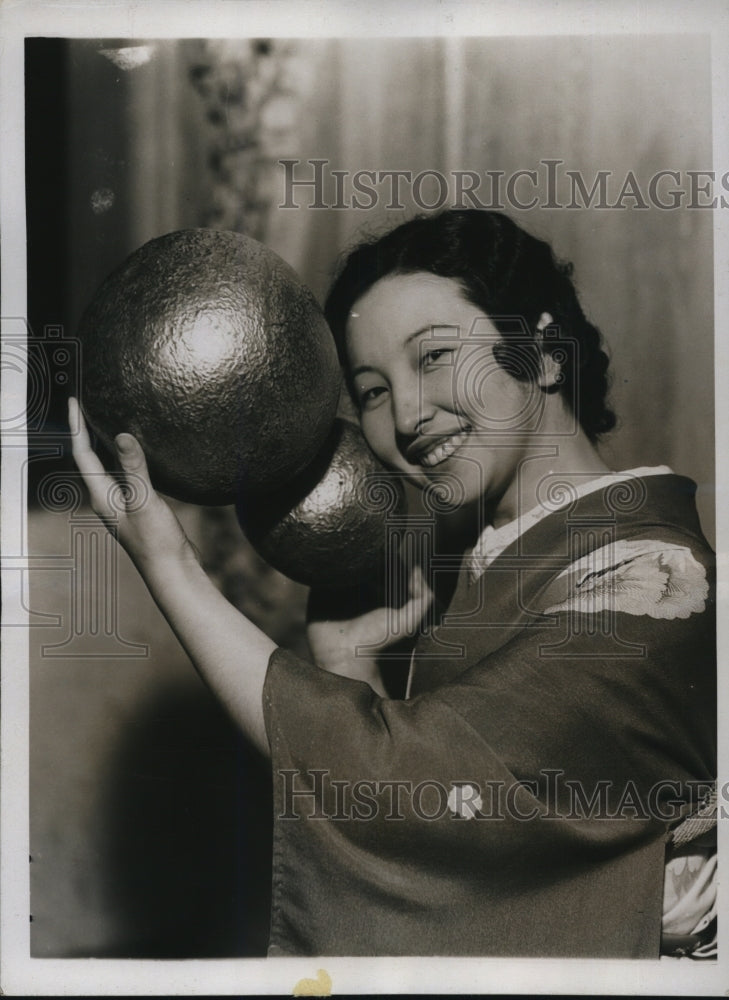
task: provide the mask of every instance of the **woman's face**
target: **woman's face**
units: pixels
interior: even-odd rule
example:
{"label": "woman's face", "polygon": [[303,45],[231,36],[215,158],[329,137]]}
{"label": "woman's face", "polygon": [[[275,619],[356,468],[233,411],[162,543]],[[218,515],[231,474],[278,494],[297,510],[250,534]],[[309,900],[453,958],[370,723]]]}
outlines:
{"label": "woman's face", "polygon": [[372,450],[387,466],[405,473],[414,484],[424,487],[447,476],[456,490],[455,503],[469,503],[481,497],[498,501],[515,483],[518,469],[539,431],[540,407],[545,397],[534,382],[519,382],[497,363],[492,348],[502,337],[481,310],[465,298],[458,280],[420,273],[387,276],[376,283],[353,305],[347,325],[347,349],[355,396],[359,405],[362,430]]}

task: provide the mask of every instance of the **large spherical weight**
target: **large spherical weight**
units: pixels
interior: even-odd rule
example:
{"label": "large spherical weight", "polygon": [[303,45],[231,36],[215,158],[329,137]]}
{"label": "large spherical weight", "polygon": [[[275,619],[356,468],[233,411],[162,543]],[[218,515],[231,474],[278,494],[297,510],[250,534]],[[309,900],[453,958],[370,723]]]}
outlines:
{"label": "large spherical weight", "polygon": [[396,517],[405,513],[405,494],[399,479],[389,475],[369,449],[358,427],[339,418],[324,449],[308,469],[267,503],[257,503],[241,496],[237,505],[239,522],[250,542],[268,563],[295,581],[317,587],[352,587],[377,573],[388,554],[388,540],[396,538]]}
{"label": "large spherical weight", "polygon": [[333,339],[314,297],[279,256],[259,242],[237,233],[208,230],[184,230],[156,238],[136,251],[103,283],[82,318],[79,334],[82,342],[82,406],[90,424],[109,448],[122,430],[135,434],[144,447],[155,487],[179,499],[200,503],[233,503],[240,484],[250,494],[273,490],[289,480],[312,461],[330,432],[335,416],[341,378]]}

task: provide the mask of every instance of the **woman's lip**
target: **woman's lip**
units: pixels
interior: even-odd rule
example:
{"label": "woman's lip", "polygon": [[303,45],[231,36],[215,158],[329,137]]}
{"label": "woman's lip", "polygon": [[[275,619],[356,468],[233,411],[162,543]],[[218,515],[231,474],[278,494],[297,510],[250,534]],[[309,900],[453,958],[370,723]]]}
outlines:
{"label": "woman's lip", "polygon": [[434,442],[428,442],[413,450],[411,461],[427,468],[431,468],[438,465],[450,457],[464,444],[472,428],[466,427],[450,434],[441,436]]}

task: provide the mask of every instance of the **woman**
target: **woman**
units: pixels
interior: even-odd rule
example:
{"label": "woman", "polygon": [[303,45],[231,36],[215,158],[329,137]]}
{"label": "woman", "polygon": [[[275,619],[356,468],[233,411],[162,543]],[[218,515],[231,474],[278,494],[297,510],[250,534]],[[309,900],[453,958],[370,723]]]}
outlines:
{"label": "woman", "polygon": [[[225,602],[205,576],[173,515],[158,496],[122,517],[118,533],[197,667],[250,738],[272,757],[276,807],[271,954],[440,954],[658,957],[662,919],[673,950],[702,948],[712,914],[715,850],[692,839],[690,848],[673,846],[674,829],[695,831],[681,820],[700,806],[714,776],[713,554],[699,530],[691,482],[663,468],[611,472],[594,446],[615,420],[605,405],[607,359],[577,300],[567,268],[557,265],[548,247],[497,213],[466,211],[416,219],[353,252],[334,286],[326,306],[365,436],[374,453],[390,468],[439,500],[473,536],[446,613],[424,619],[413,656],[407,699],[388,699],[354,678],[357,645],[381,644],[390,609],[311,625],[312,648],[321,670],[281,650]],[[98,514],[108,516],[105,477],[83,434],[75,450]],[[121,469],[148,480],[144,456],[133,437],[117,438]],[[422,616],[429,592],[415,571],[406,612]],[[439,554],[425,570],[439,593]]]}

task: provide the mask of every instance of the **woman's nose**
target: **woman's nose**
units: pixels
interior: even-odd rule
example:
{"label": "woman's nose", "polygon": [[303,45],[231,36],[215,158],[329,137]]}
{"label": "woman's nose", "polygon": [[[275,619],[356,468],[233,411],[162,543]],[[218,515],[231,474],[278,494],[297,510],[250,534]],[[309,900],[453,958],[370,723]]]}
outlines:
{"label": "woman's nose", "polygon": [[422,395],[419,391],[411,391],[394,395],[394,420],[396,432],[403,436],[414,436],[420,433],[433,416],[433,408]]}

